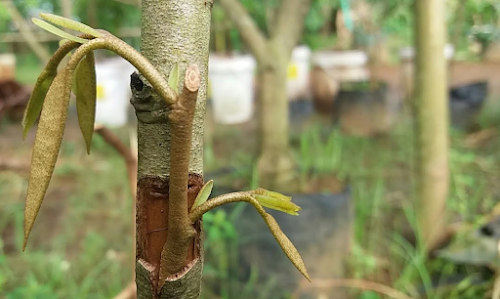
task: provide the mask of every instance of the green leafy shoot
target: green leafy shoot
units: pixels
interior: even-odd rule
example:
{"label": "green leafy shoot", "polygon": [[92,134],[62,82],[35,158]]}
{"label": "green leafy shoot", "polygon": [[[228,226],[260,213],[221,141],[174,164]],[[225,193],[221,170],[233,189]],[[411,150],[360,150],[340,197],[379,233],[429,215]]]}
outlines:
{"label": "green leafy shoot", "polygon": [[213,180],[208,180],[210,181],[206,182],[199,192],[192,206],[191,211],[208,200],[209,197],[213,188]]}
{"label": "green leafy shoot", "polygon": [[252,191],[252,195],[262,206],[296,216],[301,209],[300,207],[295,204],[291,201],[291,197],[275,192],[267,190],[260,188]]}
{"label": "green leafy shoot", "polygon": [[74,20],[51,14],[47,13],[41,13],[40,16],[43,19],[53,24],[69,29],[77,31],[88,34],[95,37],[101,37],[103,34],[97,30],[87,25],[80,22],[74,21]]}
{"label": "green leafy shoot", "polygon": [[169,87],[176,91],[177,91],[179,87],[180,73],[179,64],[177,63],[176,62],[171,70],[168,80],[168,83]]}
{"label": "green leafy shoot", "polygon": [[[263,201],[271,208],[282,211],[289,214],[296,215],[301,208],[291,202],[291,197],[260,188],[252,191],[239,192],[224,194],[213,198],[199,205],[195,209],[190,211],[190,219],[193,221],[200,218],[205,213],[217,207],[225,204],[244,201],[252,204],[261,216],[284,252],[290,260],[303,276],[310,281],[310,278],[304,263],[299,253],[293,244],[283,232],[274,218],[265,211]],[[208,195],[203,195],[203,197],[208,197]]]}
{"label": "green leafy shoot", "polygon": [[33,23],[45,30],[56,35],[61,37],[65,39],[71,40],[82,44],[87,42],[89,40],[74,36],[48,23],[42,20],[36,18],[32,18]]}

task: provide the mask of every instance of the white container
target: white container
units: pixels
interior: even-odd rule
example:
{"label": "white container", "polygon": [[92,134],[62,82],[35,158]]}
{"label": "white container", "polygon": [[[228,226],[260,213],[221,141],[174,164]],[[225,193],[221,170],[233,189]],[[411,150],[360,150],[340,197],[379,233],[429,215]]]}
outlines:
{"label": "white container", "polygon": [[368,56],[366,52],[359,50],[350,50],[348,51],[322,51],[314,52],[312,56],[312,64],[322,67],[323,69],[327,69],[341,67],[356,67],[365,66],[368,61]]}
{"label": "white container", "polygon": [[306,46],[298,46],[292,51],[291,60],[288,68],[287,93],[289,100],[294,100],[307,98],[308,94],[309,76],[310,61],[311,55],[311,50]]}
{"label": "white container", "polygon": [[256,64],[255,59],[250,55],[226,57],[211,54],[209,58],[209,78],[210,82],[214,114],[214,118],[217,123],[224,124],[235,124],[247,122],[252,117],[254,106],[254,72]]}
{"label": "white container", "polygon": [[127,122],[127,110],[129,106],[131,96],[130,85],[130,76],[136,69],[127,61],[120,57],[114,57],[100,61],[96,61],[97,100],[96,109],[96,118],[95,123],[112,127],[124,126]]}
{"label": "white container", "polygon": [[16,56],[13,54],[0,54],[0,81],[5,81],[14,80],[15,76]]}
{"label": "white container", "polygon": [[[415,55],[415,51],[413,47],[405,47],[400,50],[400,56],[401,60],[413,60],[413,59]],[[446,60],[448,60],[452,59],[455,53],[454,46],[451,44],[446,44],[443,52]]]}
{"label": "white container", "polygon": [[369,71],[367,67],[368,55],[366,52],[359,50],[349,50],[347,51],[319,51],[312,54],[311,62],[313,66],[318,66],[325,70],[332,79],[338,82],[351,82],[364,81],[369,79]]}

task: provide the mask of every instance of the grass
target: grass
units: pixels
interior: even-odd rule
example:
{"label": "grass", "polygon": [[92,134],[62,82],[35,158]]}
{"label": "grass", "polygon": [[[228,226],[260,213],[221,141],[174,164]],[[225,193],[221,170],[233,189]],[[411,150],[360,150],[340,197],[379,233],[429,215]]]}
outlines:
{"label": "grass", "polygon": [[2,199],[0,211],[0,233],[1,237],[0,256],[0,297],[9,299],[26,298],[110,298],[117,294],[132,277],[132,258],[131,213],[132,203],[127,187],[125,169],[122,161],[96,137],[93,157],[88,157],[84,152],[84,148],[71,142],[63,143],[61,161],[58,166],[35,229],[25,252],[21,252],[24,202],[26,187],[26,177],[15,172],[0,172],[0,195]]}

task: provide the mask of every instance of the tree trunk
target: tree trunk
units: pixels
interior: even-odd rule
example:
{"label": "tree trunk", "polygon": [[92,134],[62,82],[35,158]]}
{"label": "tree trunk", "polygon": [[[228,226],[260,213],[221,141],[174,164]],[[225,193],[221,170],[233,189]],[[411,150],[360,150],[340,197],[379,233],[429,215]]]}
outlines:
{"label": "tree trunk", "polygon": [[61,0],[61,2],[62,16],[67,18],[70,19],[71,19],[72,15],[72,11],[73,11],[72,7],[72,3],[71,0]]}
{"label": "tree trunk", "polygon": [[258,164],[259,183],[262,187],[286,192],[293,191],[299,185],[295,182],[296,174],[296,164],[290,149],[288,139],[288,102],[286,90],[287,76],[287,69],[291,52],[298,42],[302,32],[306,14],[310,5],[311,0],[282,0],[278,11],[274,12],[275,18],[273,24],[267,24],[271,37],[266,39],[240,3],[236,0],[220,0],[220,3],[239,31],[245,44],[257,59],[259,68],[260,130],[261,143]]}
{"label": "tree trunk", "polygon": [[[197,233],[185,254],[184,268],[167,278],[164,285],[159,279],[160,264],[164,267],[161,254],[168,237],[169,182],[170,168],[171,130],[167,114],[167,106],[141,75],[133,74],[131,84],[133,95],[132,103],[135,107],[138,120],[138,144],[137,227],[136,279],[139,299],[164,298],[177,298],[194,299],[200,296],[203,257],[201,227],[201,221],[194,225]],[[203,184],[203,133],[206,97],[211,7],[210,1],[190,0],[142,0],[142,54],[152,62],[158,70],[167,77],[175,63],[179,63],[180,69],[184,71],[189,64],[195,64],[199,67],[201,75],[201,84],[199,89],[192,131],[192,140],[189,165],[188,206],[192,205],[193,201]]]}
{"label": "tree trunk", "polygon": [[416,80],[415,85],[417,105],[417,168],[417,192],[418,226],[421,238],[427,248],[431,248],[442,230],[444,222],[444,214],[448,189],[448,116],[447,79],[446,63],[444,53],[446,35],[445,16],[445,1],[427,0],[420,0],[415,2],[416,10]]}
{"label": "tree trunk", "polygon": [[264,60],[258,61],[258,67],[259,71],[258,78],[259,82],[260,116],[260,154],[258,162],[259,184],[264,187],[269,189],[287,191],[293,191],[294,187],[299,186],[293,181],[297,178],[295,161],[289,147],[288,137],[289,133],[288,100],[286,92],[287,76],[287,68],[290,55],[276,40],[271,40],[267,42],[268,52],[268,57]]}

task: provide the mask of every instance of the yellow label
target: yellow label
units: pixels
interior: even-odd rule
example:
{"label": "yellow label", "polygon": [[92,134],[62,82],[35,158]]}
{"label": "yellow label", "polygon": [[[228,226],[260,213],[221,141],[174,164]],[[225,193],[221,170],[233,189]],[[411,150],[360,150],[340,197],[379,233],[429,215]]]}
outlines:
{"label": "yellow label", "polygon": [[295,64],[290,64],[288,68],[288,79],[296,79],[298,76],[298,66]]}
{"label": "yellow label", "polygon": [[97,85],[96,88],[96,94],[97,100],[103,100],[104,96],[105,98],[105,94],[104,87],[101,85]]}

